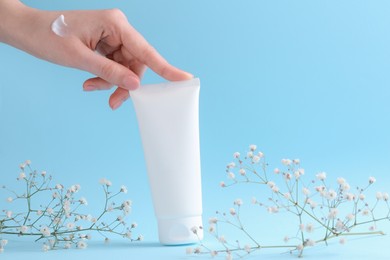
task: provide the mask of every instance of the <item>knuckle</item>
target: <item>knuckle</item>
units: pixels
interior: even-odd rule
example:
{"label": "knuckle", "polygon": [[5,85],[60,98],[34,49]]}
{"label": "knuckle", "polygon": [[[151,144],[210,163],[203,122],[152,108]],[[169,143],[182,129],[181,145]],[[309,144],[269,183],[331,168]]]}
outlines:
{"label": "knuckle", "polygon": [[110,79],[112,79],[116,73],[116,69],[115,66],[112,65],[114,64],[106,63],[102,65],[100,71],[101,69],[100,73],[105,80],[110,81]]}
{"label": "knuckle", "polygon": [[112,8],[114,9],[110,9],[106,10],[105,15],[105,17],[108,21],[113,22],[119,21],[117,20],[119,19],[126,19],[126,17],[124,13],[119,9],[117,8]]}

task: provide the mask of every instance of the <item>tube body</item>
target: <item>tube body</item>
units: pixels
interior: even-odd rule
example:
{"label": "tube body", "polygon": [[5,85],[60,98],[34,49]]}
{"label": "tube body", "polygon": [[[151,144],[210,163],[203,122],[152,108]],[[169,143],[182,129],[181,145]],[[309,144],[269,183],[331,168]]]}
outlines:
{"label": "tube body", "polygon": [[[152,196],[155,214],[157,218],[160,243],[168,245],[175,245],[193,243],[198,241],[198,237],[191,231],[192,228],[202,226],[202,204],[199,133],[199,97],[200,83],[199,79],[192,79],[187,81],[161,83],[163,84],[145,85],[130,93],[135,109],[139,126]],[[200,228],[197,233],[200,239],[204,236]]]}

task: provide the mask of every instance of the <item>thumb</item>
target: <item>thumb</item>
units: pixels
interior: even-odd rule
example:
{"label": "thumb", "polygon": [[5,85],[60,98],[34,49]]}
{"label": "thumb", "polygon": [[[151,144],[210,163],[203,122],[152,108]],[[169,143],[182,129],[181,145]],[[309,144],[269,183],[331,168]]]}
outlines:
{"label": "thumb", "polygon": [[79,64],[76,64],[77,67],[81,69],[89,72],[99,77],[112,84],[128,90],[133,90],[138,88],[140,84],[140,80],[138,76],[128,68],[97,53],[89,49],[88,49],[81,54],[81,60]]}

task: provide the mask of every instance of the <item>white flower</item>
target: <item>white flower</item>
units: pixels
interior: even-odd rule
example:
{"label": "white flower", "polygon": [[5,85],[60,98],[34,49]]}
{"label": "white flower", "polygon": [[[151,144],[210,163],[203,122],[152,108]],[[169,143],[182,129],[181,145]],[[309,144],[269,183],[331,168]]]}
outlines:
{"label": "white flower", "polygon": [[244,176],[246,173],[245,169],[241,168],[239,171],[240,175]]}
{"label": "white flower", "polygon": [[21,163],[19,166],[21,170],[25,170],[23,169],[27,166],[26,165],[25,163]]}
{"label": "white flower", "polygon": [[329,190],[326,195],[327,199],[332,200],[336,199],[337,195],[337,193],[333,190]]}
{"label": "white flower", "polygon": [[349,201],[353,201],[355,199],[355,195],[351,193],[347,193],[346,195],[346,199]]}
{"label": "white flower", "polygon": [[6,211],[6,214],[7,218],[11,218],[13,213],[12,211]]}
{"label": "white flower", "polygon": [[85,241],[81,240],[77,243],[77,248],[82,249],[88,248],[87,247],[87,243]]}
{"label": "white flower", "polygon": [[268,207],[267,210],[269,213],[278,213],[279,212],[279,208],[275,206],[276,207]]}
{"label": "white flower", "polygon": [[252,158],[252,162],[254,163],[258,163],[260,161],[260,157],[256,155],[255,154]]}
{"label": "white flower", "polygon": [[57,192],[53,192],[52,197],[54,199],[59,197],[59,194]]}
{"label": "white flower", "polygon": [[288,236],[285,236],[283,240],[286,244],[290,239]]}
{"label": "white flower", "polygon": [[282,159],[281,162],[283,165],[287,166],[291,165],[292,161],[289,159]]}
{"label": "white flower", "polygon": [[283,194],[284,198],[289,199],[291,198],[291,194],[288,192],[287,192]]}
{"label": "white flower", "polygon": [[301,177],[301,173],[299,171],[295,171],[294,174],[295,179],[299,179]]}
{"label": "white flower", "polygon": [[326,178],[326,173],[325,172],[321,172],[316,175],[317,179],[322,180],[320,181],[324,181]]}
{"label": "white flower", "polygon": [[276,185],[272,187],[272,191],[275,193],[278,193],[279,191],[279,189]]}
{"label": "white flower", "polygon": [[53,212],[53,209],[51,208],[47,208],[46,211],[50,216]]}
{"label": "white flower", "polygon": [[302,251],[304,247],[302,246],[304,245],[300,244],[295,248],[299,251]]}
{"label": "white flower", "polygon": [[210,252],[210,256],[213,257],[217,256],[218,254],[218,252],[214,250]]}
{"label": "white flower", "polygon": [[314,225],[312,223],[308,223],[306,226],[306,232],[311,233],[314,231]]}
{"label": "white flower", "polygon": [[274,172],[275,174],[279,174],[280,173],[280,169],[276,168],[275,167]]}
{"label": "white flower", "polygon": [[226,240],[224,236],[221,236],[218,238],[219,242],[224,243],[226,243]]}
{"label": "white flower", "polygon": [[342,185],[346,183],[346,180],[344,178],[340,177],[338,178],[337,179],[337,183],[340,185]]}
{"label": "white flower", "polygon": [[211,218],[209,220],[209,224],[216,224],[218,220],[216,217]]}
{"label": "white flower", "polygon": [[144,240],[144,239],[143,235],[139,235],[137,239],[140,241]]}
{"label": "white flower", "polygon": [[233,155],[234,158],[239,158],[240,157],[240,153],[239,152],[235,152]]}
{"label": "white flower", "polygon": [[42,171],[41,174],[43,177],[46,176],[47,172],[46,171]]}
{"label": "white flower", "polygon": [[234,201],[234,205],[241,206],[243,203],[242,199],[239,198]]}
{"label": "white flower", "polygon": [[79,199],[80,204],[84,205],[88,205],[88,204],[87,200],[83,197]]}
{"label": "white flower", "polygon": [[271,181],[268,181],[267,184],[271,189],[275,186],[275,183]]}
{"label": "white flower", "polygon": [[345,184],[341,185],[341,189],[345,191],[351,190],[350,189],[350,185],[347,183],[343,183]]}
{"label": "white flower", "polygon": [[226,185],[224,181],[221,181],[219,185],[221,186],[219,187],[226,187]]}
{"label": "white flower", "polygon": [[133,234],[129,231],[128,230],[125,234],[125,237],[129,239],[131,239],[132,235]]}
{"label": "white flower", "polygon": [[51,233],[49,228],[47,226],[43,226],[40,230],[40,232],[41,232],[43,236],[50,236]]}
{"label": "white flower", "polygon": [[209,228],[209,232],[212,233],[215,231],[215,226],[214,225],[210,225]]}
{"label": "white flower", "polygon": [[343,245],[346,243],[346,238],[340,238],[339,242],[342,246]]}
{"label": "white flower", "polygon": [[291,180],[291,178],[292,178],[290,173],[285,173],[284,175],[284,179],[287,181]]}
{"label": "white flower", "polygon": [[233,257],[231,253],[227,253],[226,258],[226,260],[233,260]]}
{"label": "white flower", "polygon": [[359,199],[363,201],[365,199],[365,195],[364,194],[360,194],[359,197]]}
{"label": "white flower", "polygon": [[131,224],[131,228],[135,228],[139,225],[135,222],[134,222]]}
{"label": "white flower", "polygon": [[61,184],[56,184],[55,188],[59,190],[61,190],[65,187]]}
{"label": "white flower", "polygon": [[382,192],[377,192],[376,195],[376,199],[378,200],[382,200],[383,199],[383,195]]}
{"label": "white flower", "polygon": [[193,254],[193,248],[189,247],[187,247],[186,250],[186,254]]}
{"label": "white flower", "polygon": [[50,246],[46,244],[45,243],[42,247],[42,250],[45,252],[50,250]]}
{"label": "white flower", "polygon": [[252,252],[251,251],[251,246],[247,244],[247,245],[244,246],[244,250],[248,253]]}
{"label": "white flower", "polygon": [[338,214],[338,209],[336,208],[330,208],[328,216],[329,219],[335,219]]}
{"label": "white flower", "polygon": [[26,176],[24,172],[21,172],[18,177],[17,180],[21,180],[26,178]]}
{"label": "white flower", "polygon": [[371,176],[370,178],[369,176],[369,184],[372,184],[376,182],[376,178]]}
{"label": "white flower", "polygon": [[120,191],[121,192],[125,193],[125,195],[128,191],[127,187],[123,185],[122,184]]}
{"label": "white flower", "polygon": [[252,158],[253,156],[253,152],[249,151],[251,152],[247,152],[247,156],[248,158]]}
{"label": "white flower", "polygon": [[8,244],[8,240],[4,239],[0,240],[0,246],[3,247],[7,245]]}
{"label": "white flower", "polygon": [[300,159],[293,159],[293,161],[292,162],[297,165],[300,164]]}
{"label": "white flower", "polygon": [[13,198],[12,197],[8,197],[7,200],[7,202],[11,203],[12,201],[13,203]]}
{"label": "white flower", "polygon": [[230,162],[227,166],[228,169],[233,168],[237,165],[233,162]]}
{"label": "white flower", "polygon": [[341,231],[345,229],[345,227],[344,223],[340,220],[339,219],[336,223],[336,225],[335,225],[337,230]]}
{"label": "white flower", "polygon": [[365,209],[362,211],[362,215],[365,216],[369,216],[370,213],[369,209]]}
{"label": "white flower", "polygon": [[345,217],[349,220],[347,221],[352,221],[355,217],[355,215],[351,213],[350,213]]}
{"label": "white flower", "polygon": [[303,188],[302,191],[305,196],[311,195],[310,194],[310,190],[307,188]]}
{"label": "white flower", "polygon": [[75,225],[73,222],[69,222],[66,224],[66,228],[69,230],[70,230],[74,229]]}
{"label": "white flower", "polygon": [[64,249],[70,249],[71,247],[71,243],[70,242],[66,242],[64,245]]}
{"label": "white flower", "polygon": [[38,216],[41,216],[43,214],[42,210],[38,210],[37,213]]}
{"label": "white flower", "polygon": [[200,247],[196,247],[195,249],[194,247],[194,254],[200,254],[201,252],[201,248]]}
{"label": "white flower", "polygon": [[236,212],[234,208],[230,208],[230,210],[229,211],[232,216],[236,215]]}
{"label": "white flower", "polygon": [[101,178],[103,179],[100,179],[99,183],[102,185],[106,185],[108,187],[112,185],[111,181],[110,181],[105,178]]}
{"label": "white flower", "polygon": [[228,174],[228,178],[231,179],[235,179],[235,174],[233,172],[229,172]]}
{"label": "white flower", "polygon": [[197,226],[193,226],[191,229],[191,231],[195,234],[197,234],[199,228]]}
{"label": "white flower", "polygon": [[262,152],[258,152],[258,157],[263,158],[264,157],[264,153]]}
{"label": "white flower", "polygon": [[315,241],[311,239],[307,239],[309,240],[306,240],[306,245],[309,246],[315,246]]}
{"label": "white flower", "polygon": [[384,201],[388,201],[389,199],[389,194],[385,192],[384,194],[383,192],[383,199]]}
{"label": "white flower", "polygon": [[22,233],[26,233],[27,232],[29,228],[27,226],[23,225],[19,228],[19,232]]}
{"label": "white flower", "polygon": [[26,165],[30,165],[31,164],[31,160],[26,160],[25,163]]}
{"label": "white flower", "polygon": [[316,208],[317,207],[317,203],[316,202],[312,200],[308,200],[307,204],[308,203],[312,209]]}
{"label": "white flower", "polygon": [[249,146],[249,148],[251,151],[255,151],[257,148],[257,146],[253,144]]}

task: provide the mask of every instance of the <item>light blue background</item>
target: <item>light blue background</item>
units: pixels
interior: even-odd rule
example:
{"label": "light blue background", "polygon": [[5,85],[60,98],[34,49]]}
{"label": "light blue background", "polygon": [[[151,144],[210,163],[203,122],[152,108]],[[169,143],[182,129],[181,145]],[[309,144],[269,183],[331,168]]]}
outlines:
{"label": "light blue background", "polygon": [[[25,0],[25,4],[47,10],[70,9],[120,8],[128,17],[129,21],[164,56],[173,64],[201,78],[200,119],[204,205],[204,221],[213,216],[215,211],[228,209],[233,199],[240,197],[247,202],[253,195],[260,197],[269,194],[243,186],[222,191],[218,186],[220,180],[225,180],[225,165],[232,160],[232,153],[236,151],[244,152],[249,144],[256,143],[266,155],[273,169],[283,157],[300,158],[308,176],[325,170],[330,178],[343,176],[353,184],[362,185],[371,174],[377,178],[377,189],[390,191],[390,88],[390,3],[386,1],[235,1],[227,0],[167,1],[139,0],[127,1]],[[0,44],[0,183],[15,184],[19,163],[30,158],[35,168],[52,173],[58,181],[68,185],[79,183],[92,211],[98,210],[100,191],[98,181],[102,176],[109,179],[118,187],[122,184],[127,184],[134,206],[131,218],[139,223],[138,231],[145,236],[145,243],[128,247],[120,240],[107,248],[97,244],[84,251],[39,253],[40,245],[14,241],[0,259],[52,258],[117,256],[121,260],[125,254],[134,259],[143,259],[158,254],[160,258],[175,259],[186,259],[183,247],[159,247],[155,222],[142,151],[134,110],[130,101],[114,112],[108,106],[108,92],[84,93],[80,85],[90,74],[58,66],[37,59],[11,47]],[[337,246],[310,250],[307,257],[345,258],[390,256],[388,245],[390,240],[387,236],[354,241],[343,247]],[[164,80],[148,71],[142,83],[157,83]],[[266,212],[260,211],[251,219],[255,225],[268,217]],[[268,238],[274,224],[266,224],[263,237]],[[290,256],[264,252],[265,257],[290,258]],[[383,223],[378,226],[390,232],[389,223]],[[2,198],[0,208],[9,207]]]}

